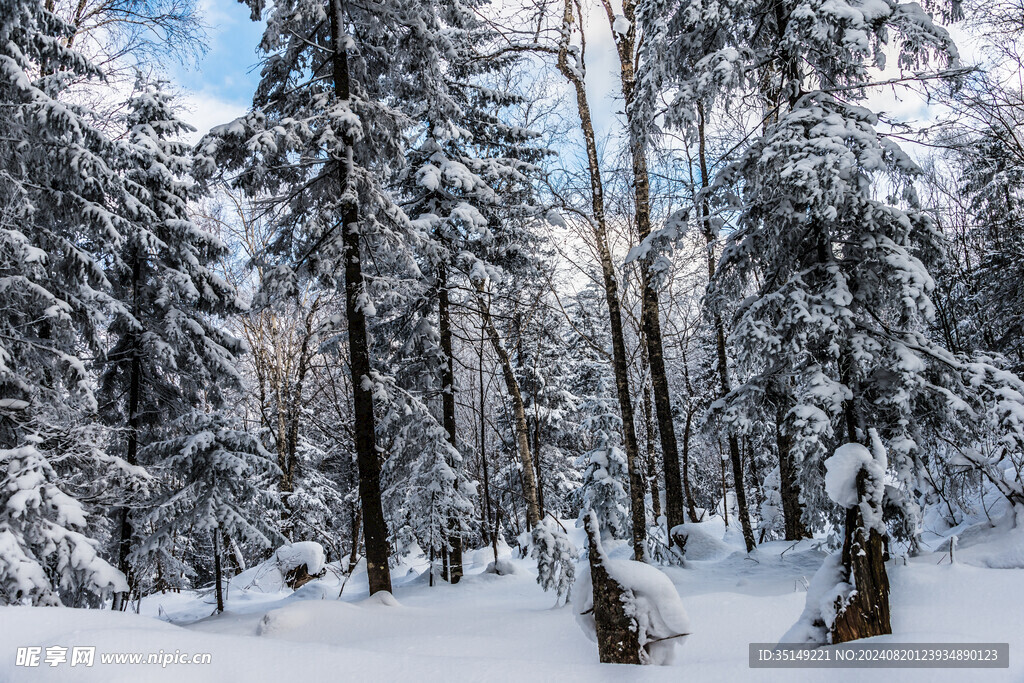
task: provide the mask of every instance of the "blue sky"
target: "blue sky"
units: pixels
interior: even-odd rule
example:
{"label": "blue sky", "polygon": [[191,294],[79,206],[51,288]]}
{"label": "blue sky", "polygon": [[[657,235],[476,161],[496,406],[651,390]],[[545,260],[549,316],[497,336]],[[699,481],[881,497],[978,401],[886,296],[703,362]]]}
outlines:
{"label": "blue sky", "polygon": [[263,35],[263,22],[251,22],[249,8],[236,0],[199,0],[208,28],[208,51],[196,64],[174,65],[169,68],[171,79],[184,91],[186,106],[190,111],[186,117],[198,130],[194,137],[199,137],[212,126],[227,122],[242,114],[249,106],[259,78],[258,58],[255,49]]}
{"label": "blue sky", "polygon": [[[249,8],[236,0],[199,0],[208,30],[208,51],[197,64],[169,65],[170,77],[183,92],[188,113],[185,118],[199,130],[192,136],[194,142],[211,127],[232,120],[246,111],[259,80],[259,69],[256,48],[262,36],[264,23],[251,21]],[[587,83],[595,126],[600,137],[616,127],[616,111],[622,107],[615,99],[619,92],[617,80],[618,63],[611,36],[603,11],[592,10],[588,22]]]}

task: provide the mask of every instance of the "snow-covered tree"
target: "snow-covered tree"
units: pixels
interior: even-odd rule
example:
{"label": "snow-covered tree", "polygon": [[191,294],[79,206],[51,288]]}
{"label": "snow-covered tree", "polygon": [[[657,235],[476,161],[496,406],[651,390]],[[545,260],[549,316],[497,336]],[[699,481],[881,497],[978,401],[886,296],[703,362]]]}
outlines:
{"label": "snow-covered tree", "polygon": [[[104,451],[106,439],[92,429],[89,417],[99,409],[94,380],[85,360],[103,354],[104,328],[110,312],[119,309],[104,265],[117,261],[129,219],[153,219],[152,212],[134,198],[139,186],[120,173],[132,157],[131,144],[108,137],[85,108],[76,104],[70,88],[77,82],[101,78],[101,69],[67,46],[72,29],[37,0],[17,0],[0,6],[0,169],[0,449],[9,455],[11,468],[18,453],[32,452],[35,464],[30,467],[69,497],[90,491],[97,502],[111,499],[103,483],[143,478],[144,474]],[[44,529],[25,529],[15,538],[36,543]],[[82,518],[72,515],[67,523],[74,527]],[[23,554],[31,557],[36,551],[24,547]],[[105,581],[95,589],[100,592],[111,584]],[[101,526],[93,525],[93,532],[104,532]]]}
{"label": "snow-covered tree", "polygon": [[[266,197],[276,205],[278,237],[271,252],[282,265],[270,282],[275,292],[294,290],[298,280],[312,280],[325,287],[344,287],[361,495],[371,590],[391,590],[387,567],[387,531],[380,502],[379,474],[367,320],[377,312],[361,266],[364,257],[388,264],[386,272],[415,271],[414,246],[424,240],[421,228],[397,205],[388,189],[396,170],[404,164],[409,138],[425,113],[441,112],[445,117],[460,110],[460,101],[449,86],[447,70],[463,68],[450,58],[460,56],[464,32],[457,29],[467,12],[458,4],[423,3],[405,0],[370,7],[334,0],[296,0],[273,5],[267,13],[267,28],[260,48],[268,58],[251,113],[214,131],[201,146],[209,174],[221,167],[242,170],[233,183],[251,195]],[[462,135],[445,120],[433,120],[443,139]],[[249,0],[255,19],[266,9],[263,0]]]}
{"label": "snow-covered tree", "polygon": [[476,485],[469,476],[462,453],[444,425],[438,410],[430,408],[431,399],[450,391],[441,383],[441,370],[447,359],[436,331],[426,318],[420,320],[407,342],[402,370],[398,374],[401,379],[378,391],[381,402],[389,407],[381,422],[382,431],[387,435],[391,457],[386,464],[384,473],[388,486],[385,494],[390,503],[400,548],[410,548],[414,542],[434,561],[457,565],[444,579],[456,582],[461,578],[461,547],[472,538]]}
{"label": "snow-covered tree", "polygon": [[196,573],[190,563],[184,560],[178,546],[184,540],[203,541],[206,534],[213,536],[215,561],[219,564],[220,545],[226,538],[250,542],[261,548],[270,547],[279,539],[268,523],[267,509],[274,506],[272,483],[276,474],[273,456],[265,450],[258,438],[243,429],[236,419],[223,412],[189,414],[179,418],[169,431],[174,436],[147,445],[142,455],[154,464],[150,468],[162,484],[152,505],[135,525],[143,538],[132,553],[133,564],[148,570],[144,577],[158,578],[163,586],[182,587]]}
{"label": "snow-covered tree", "polygon": [[728,15],[685,2],[659,30],[666,44],[681,58],[665,72],[651,72],[654,81],[664,77],[679,88],[668,118],[687,130],[710,108],[742,93],[756,94],[764,104],[763,129],[714,181],[711,189],[720,196],[719,213],[736,215],[709,298],[714,309],[724,314],[738,300],[732,337],[742,384],[723,404],[727,419],[740,425],[756,412],[756,403],[782,409],[782,432],[791,439],[804,490],[821,490],[818,462],[842,429],[848,441],[864,440],[867,428],[877,425],[890,445],[890,459],[903,486],[912,487],[913,438],[910,425],[915,402],[934,379],[916,336],[931,320],[933,281],[927,269],[939,253],[939,238],[913,187],[919,169],[895,143],[878,132],[878,115],[856,104],[892,45],[903,68],[956,62],[957,54],[947,34],[917,4],[890,2],[838,12],[831,3],[775,5],[756,1],[738,3]]}
{"label": "snow-covered tree", "polygon": [[[217,319],[243,310],[232,287],[212,270],[213,264],[227,253],[223,242],[189,218],[189,204],[198,194],[190,178],[191,157],[189,146],[179,138],[193,129],[175,116],[172,96],[164,88],[165,84],[140,82],[128,104],[129,155],[125,162],[130,194],[141,208],[123,227],[117,257],[107,272],[117,304],[105,331],[110,343],[99,379],[103,415],[120,434],[110,448],[132,466],[152,464],[139,461],[139,450],[155,437],[153,427],[166,425],[187,414],[205,400],[217,406],[223,402],[224,392],[240,382],[234,359],[245,346],[221,328]],[[127,564],[133,541],[130,508],[142,503],[134,493],[126,490],[120,514],[118,561],[121,569],[134,578]]]}
{"label": "snow-covered tree", "polygon": [[99,556],[99,543],[86,535],[89,524],[82,504],[59,488],[61,480],[50,463],[41,439],[28,438],[22,447],[0,450],[0,466],[3,470],[0,480],[0,500],[4,501],[0,514],[0,600],[4,604],[61,605],[78,606],[93,605],[113,592],[128,590],[124,575]]}

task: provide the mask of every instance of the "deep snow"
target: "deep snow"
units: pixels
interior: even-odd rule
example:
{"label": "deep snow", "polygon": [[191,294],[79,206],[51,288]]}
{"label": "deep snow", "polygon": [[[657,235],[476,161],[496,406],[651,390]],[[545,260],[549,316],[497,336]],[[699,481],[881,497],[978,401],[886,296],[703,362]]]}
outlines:
{"label": "deep snow", "polygon": [[[95,610],[13,607],[0,608],[0,681],[176,682],[338,681],[601,681],[624,680],[693,681],[847,681],[872,680],[930,681],[1024,681],[1024,570],[950,564],[937,537],[933,554],[888,563],[892,586],[894,635],[876,641],[910,642],[1010,642],[1011,669],[795,670],[748,669],[747,643],[778,641],[797,620],[805,605],[807,584],[826,555],[815,541],[764,543],[751,555],[737,551],[720,560],[688,561],[685,568],[662,568],[676,586],[691,620],[691,632],[671,667],[631,667],[597,664],[597,649],[575,622],[571,607],[552,608],[554,596],[537,586],[535,562],[501,550],[517,571],[509,576],[483,572],[493,558],[489,548],[467,553],[468,575],[458,586],[426,585],[423,564],[401,565],[393,572],[394,596],[367,597],[365,573],[359,567],[347,581],[330,565],[325,578],[308,583],[294,594],[286,590],[267,593],[232,582],[225,615],[213,616],[213,596],[190,593],[151,596],[143,602],[141,615]],[[70,668],[67,664],[30,668],[14,666],[17,646],[95,645],[98,652],[211,652],[210,665],[101,665]],[[725,530],[719,517],[702,524],[701,532],[737,547],[742,543],[733,529]],[[611,557],[626,558],[629,548],[609,542],[607,549]],[[987,542],[1008,541],[1007,529],[996,526]],[[584,547],[582,533],[568,525],[578,546]]]}

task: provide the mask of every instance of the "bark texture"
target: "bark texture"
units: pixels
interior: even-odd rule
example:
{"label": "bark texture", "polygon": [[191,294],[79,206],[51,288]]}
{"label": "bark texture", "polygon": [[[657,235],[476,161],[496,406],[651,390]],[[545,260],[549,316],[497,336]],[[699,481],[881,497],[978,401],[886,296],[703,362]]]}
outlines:
{"label": "bark texture", "polygon": [[600,533],[595,515],[589,514],[584,518],[589,548],[589,559],[593,590],[593,612],[595,620],[600,661],[604,663],[627,664],[643,664],[636,620],[626,613],[623,601],[625,589],[610,576],[604,565],[605,556],[600,544]]}
{"label": "bark texture", "polygon": [[[846,513],[844,541],[842,552],[842,564],[855,590],[843,605],[841,599],[837,599],[837,614],[831,630],[831,641],[837,644],[854,640],[892,633],[890,617],[889,591],[890,587],[885,567],[885,546],[883,536],[875,528],[866,528],[860,504],[848,509]],[[867,473],[862,469],[857,478],[859,500],[865,501],[865,481]]]}
{"label": "bark texture", "polygon": [[785,411],[780,409],[776,421],[776,438],[780,472],[780,493],[783,511],[785,535],[785,540],[798,540],[808,535],[802,521],[802,515],[803,509],[800,503],[800,489],[797,480],[797,470],[792,451],[792,438],[782,430]]}

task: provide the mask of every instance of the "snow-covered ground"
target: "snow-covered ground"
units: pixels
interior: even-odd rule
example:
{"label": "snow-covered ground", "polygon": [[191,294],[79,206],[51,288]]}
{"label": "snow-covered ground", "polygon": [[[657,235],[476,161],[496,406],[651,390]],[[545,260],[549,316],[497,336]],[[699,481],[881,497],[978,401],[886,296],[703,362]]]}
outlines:
{"label": "snow-covered ground", "polygon": [[[717,681],[1024,681],[1024,569],[995,569],[969,565],[968,547],[962,551],[963,561],[951,566],[942,551],[890,563],[894,635],[877,641],[910,642],[1010,642],[1011,669],[850,669],[844,670],[748,669],[748,642],[777,642],[803,611],[807,584],[825,556],[815,541],[765,543],[749,556],[738,551],[719,559],[689,562],[686,568],[662,568],[679,590],[693,629],[671,667],[632,667],[598,664],[596,646],[581,632],[570,607],[552,607],[555,598],[535,584],[535,564],[503,549],[516,573],[500,576],[483,572],[492,558],[490,548],[467,554],[468,575],[458,586],[427,585],[422,565],[402,565],[393,572],[394,596],[367,598],[365,575],[357,569],[336,598],[343,578],[332,573],[295,591],[277,590],[279,580],[253,569],[231,582],[225,615],[213,616],[213,596],[190,593],[157,595],[144,600],[141,614],[55,608],[0,607],[0,681],[192,682],[331,681],[608,681],[612,680]],[[96,646],[94,666],[17,667],[14,654],[19,646]],[[100,652],[211,653],[211,664],[100,664]],[[737,548],[742,541],[717,518],[700,526],[702,531]],[[1003,528],[985,542],[1013,542]],[[626,546],[610,547],[610,556],[625,557]],[[582,533],[576,530],[573,541],[583,547]]]}

